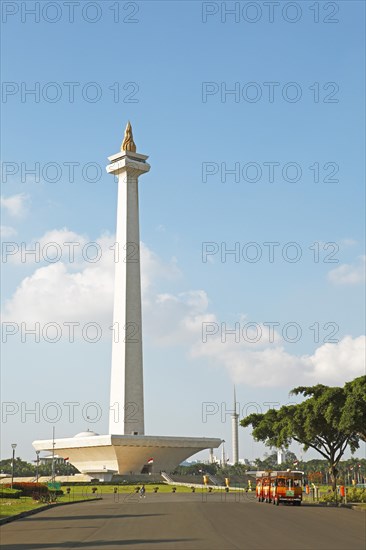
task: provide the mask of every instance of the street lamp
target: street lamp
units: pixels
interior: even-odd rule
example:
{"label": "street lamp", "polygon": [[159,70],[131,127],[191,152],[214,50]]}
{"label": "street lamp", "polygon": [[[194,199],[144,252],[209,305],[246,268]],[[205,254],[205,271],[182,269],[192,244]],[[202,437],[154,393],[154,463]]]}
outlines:
{"label": "street lamp", "polygon": [[18,444],[14,443],[12,445],[11,443],[12,451],[12,470],[11,485],[11,489],[13,488],[14,472],[14,468],[15,454],[15,450]]}
{"label": "street lamp", "polygon": [[39,474],[39,456],[40,452],[38,449],[36,452],[37,457],[36,464],[36,481],[38,484]]}

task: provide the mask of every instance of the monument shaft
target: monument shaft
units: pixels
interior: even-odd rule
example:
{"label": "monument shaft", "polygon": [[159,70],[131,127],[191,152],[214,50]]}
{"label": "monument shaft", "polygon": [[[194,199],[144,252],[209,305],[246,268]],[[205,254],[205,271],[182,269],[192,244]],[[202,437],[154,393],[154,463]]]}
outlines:
{"label": "monument shaft", "polygon": [[239,460],[238,438],[238,414],[233,414],[232,417],[232,452],[233,456],[232,458],[233,464],[237,464]]}
{"label": "monument shaft", "polygon": [[[148,157],[137,153],[131,147],[127,150],[123,150],[118,154],[108,158],[113,162],[107,167],[107,171],[118,177],[117,225],[116,234],[117,250],[115,268],[115,282],[112,355],[109,433],[125,435],[144,435],[143,361],[142,340],[140,253],[138,185],[138,176],[150,170],[150,166],[145,162]],[[134,145],[131,131],[130,143]]]}
{"label": "monument shaft", "polygon": [[118,196],[116,240],[118,249],[118,260],[115,265],[115,273],[114,324],[114,341],[112,345],[111,397],[111,412],[110,433],[127,435],[133,433],[144,434],[143,385],[143,375],[141,298],[139,236],[138,199],[138,178],[126,170],[118,175]]}

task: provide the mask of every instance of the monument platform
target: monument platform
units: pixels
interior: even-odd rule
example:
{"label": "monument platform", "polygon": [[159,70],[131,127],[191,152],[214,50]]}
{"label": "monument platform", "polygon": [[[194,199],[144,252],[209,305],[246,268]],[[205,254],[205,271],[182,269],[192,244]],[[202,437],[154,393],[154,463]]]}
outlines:
{"label": "monument platform", "polygon": [[54,451],[57,455],[66,459],[82,473],[87,474],[102,481],[110,481],[114,474],[123,474],[158,473],[162,471],[171,472],[184,460],[196,453],[209,448],[218,448],[223,440],[216,438],[181,437],[133,435],[99,435],[92,432],[83,432],[71,438],[43,440],[34,441],[33,446],[36,451]]}

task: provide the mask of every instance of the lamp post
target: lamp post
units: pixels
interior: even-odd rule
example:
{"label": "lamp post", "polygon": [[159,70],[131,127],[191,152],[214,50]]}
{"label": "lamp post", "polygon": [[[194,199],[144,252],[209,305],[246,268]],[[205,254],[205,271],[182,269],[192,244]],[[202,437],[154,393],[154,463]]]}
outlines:
{"label": "lamp post", "polygon": [[51,481],[54,482],[55,480],[55,428],[53,425],[53,434],[52,453],[52,468]]}
{"label": "lamp post", "polygon": [[36,481],[38,484],[39,474],[39,456],[40,452],[38,449],[36,452],[37,457],[36,464]]}
{"label": "lamp post", "polygon": [[12,451],[12,470],[11,485],[11,489],[13,489],[14,471],[15,452],[17,445],[18,444],[14,443],[12,445],[11,443]]}

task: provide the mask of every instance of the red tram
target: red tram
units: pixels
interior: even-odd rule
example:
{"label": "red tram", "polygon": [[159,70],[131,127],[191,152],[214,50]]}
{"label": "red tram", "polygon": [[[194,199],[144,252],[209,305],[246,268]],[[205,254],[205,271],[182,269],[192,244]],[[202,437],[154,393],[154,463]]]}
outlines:
{"label": "red tram", "polygon": [[303,472],[297,471],[266,471],[257,473],[256,492],[257,500],[260,502],[267,502],[278,506],[280,502],[292,503],[294,505],[301,505],[302,497]]}

